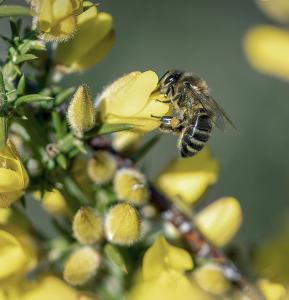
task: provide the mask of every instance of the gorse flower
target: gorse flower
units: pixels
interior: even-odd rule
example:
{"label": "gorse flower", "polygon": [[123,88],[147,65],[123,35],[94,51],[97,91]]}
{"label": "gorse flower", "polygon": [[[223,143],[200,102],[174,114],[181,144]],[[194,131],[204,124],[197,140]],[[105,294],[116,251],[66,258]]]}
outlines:
{"label": "gorse flower", "polygon": [[195,220],[198,227],[205,236],[214,244],[221,247],[228,243],[231,239],[236,233],[239,229],[241,224],[242,218],[242,211],[239,202],[235,198],[231,197],[225,197],[217,200],[203,209],[196,215]]}
{"label": "gorse flower", "polygon": [[170,105],[162,102],[164,100],[164,96],[157,93],[153,93],[157,86],[158,82],[158,77],[154,71],[147,71],[145,72],[132,72],[120,78],[107,87],[99,97],[99,109],[100,117],[103,122],[111,124],[118,123],[134,124],[133,132],[146,133],[160,126],[160,121],[158,117],[160,117],[166,114],[170,111]]}
{"label": "gorse flower", "polygon": [[191,158],[174,160],[159,174],[156,180],[157,187],[169,198],[173,201],[182,201],[191,204],[199,200],[208,187],[215,183],[217,180],[219,171],[219,167],[218,163],[211,155],[207,147],[199,153]]}
{"label": "gorse flower", "polygon": [[31,0],[31,7],[35,14],[34,21],[37,25],[37,28],[41,34],[41,36],[44,40],[51,41],[62,41],[69,38],[73,35],[76,30],[77,26],[77,16],[82,12],[82,8],[83,0]]}
{"label": "gorse flower", "polygon": [[14,146],[10,140],[7,140],[6,146],[0,150],[0,207],[4,208],[9,207],[12,203],[20,198],[23,194],[24,189],[28,186],[29,181],[29,177]]}
{"label": "gorse flower", "polygon": [[21,228],[12,224],[8,224],[0,227],[0,261],[1,265],[0,276],[0,290],[3,285],[11,284],[20,280],[30,271],[36,266],[37,260],[36,248],[34,242],[29,234]]}
{"label": "gorse flower", "polygon": [[83,71],[91,67],[97,63],[109,52],[113,45],[115,39],[115,35],[112,26],[112,17],[110,14],[102,12],[98,12],[96,7],[92,6],[77,17],[77,31],[72,39],[64,43],[59,44],[56,49],[55,60],[57,66],[60,71],[69,72]]}
{"label": "gorse flower", "polygon": [[289,49],[289,31],[277,27],[266,25],[259,25],[249,30],[246,35],[244,41],[244,47],[246,55],[249,61],[255,69],[263,73],[275,76],[285,80],[289,80],[289,59],[288,55]]}

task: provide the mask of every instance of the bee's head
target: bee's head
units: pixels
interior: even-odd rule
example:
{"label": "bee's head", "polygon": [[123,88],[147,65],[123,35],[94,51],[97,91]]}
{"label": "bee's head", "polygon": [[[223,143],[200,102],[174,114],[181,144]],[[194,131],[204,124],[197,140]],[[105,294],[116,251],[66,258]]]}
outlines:
{"label": "bee's head", "polygon": [[176,70],[168,70],[160,79],[158,85],[161,93],[167,94],[172,93],[174,94],[174,90],[173,86],[174,86],[181,76],[183,72]]}

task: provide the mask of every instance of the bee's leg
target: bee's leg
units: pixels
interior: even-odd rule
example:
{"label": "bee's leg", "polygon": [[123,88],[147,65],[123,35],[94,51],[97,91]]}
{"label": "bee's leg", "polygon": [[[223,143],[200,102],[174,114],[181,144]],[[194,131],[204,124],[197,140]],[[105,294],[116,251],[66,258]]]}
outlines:
{"label": "bee's leg", "polygon": [[172,132],[172,131],[177,133],[181,131],[183,127],[183,125],[181,121],[177,118],[174,116],[164,116],[159,120],[161,121],[160,130],[166,132]]}
{"label": "bee's leg", "polygon": [[171,103],[171,100],[163,100],[155,99],[156,102],[167,103]]}
{"label": "bee's leg", "polygon": [[163,117],[152,115],[151,116],[152,118],[161,119]]}

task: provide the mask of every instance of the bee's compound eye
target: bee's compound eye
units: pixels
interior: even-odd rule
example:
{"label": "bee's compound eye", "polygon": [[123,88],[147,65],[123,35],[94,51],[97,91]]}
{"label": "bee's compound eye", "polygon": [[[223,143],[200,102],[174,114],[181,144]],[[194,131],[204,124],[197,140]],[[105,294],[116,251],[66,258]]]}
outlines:
{"label": "bee's compound eye", "polygon": [[177,81],[181,75],[181,72],[176,71],[172,71],[174,72],[171,72],[171,74],[167,76],[164,82],[166,84],[168,84],[173,83]]}

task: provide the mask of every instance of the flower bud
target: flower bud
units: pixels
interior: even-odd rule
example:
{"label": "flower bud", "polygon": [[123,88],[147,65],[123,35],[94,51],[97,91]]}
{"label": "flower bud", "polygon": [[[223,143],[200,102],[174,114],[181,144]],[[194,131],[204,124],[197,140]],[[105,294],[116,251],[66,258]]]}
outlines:
{"label": "flower bud", "polygon": [[82,0],[77,0],[73,1],[67,0],[31,0],[31,8],[35,14],[34,18],[34,22],[37,26],[42,38],[47,41],[62,41],[67,39],[71,37],[76,30],[77,22],[76,18],[78,14],[82,12]]}
{"label": "flower bud", "polygon": [[13,202],[20,198],[23,194],[23,190],[28,186],[29,182],[29,178],[27,173],[14,146],[12,142],[8,139],[6,144],[0,151],[0,205],[1,208],[6,208],[10,206]]}
{"label": "flower bud", "polygon": [[35,199],[41,201],[42,206],[45,210],[51,214],[56,214],[65,216],[69,216],[71,214],[68,206],[65,199],[59,190],[55,189],[54,188],[51,192],[47,191],[46,190],[41,200],[41,193],[38,191],[34,193],[34,195]]}
{"label": "flower bud", "polygon": [[113,177],[116,171],[117,165],[116,161],[113,155],[106,151],[101,150],[97,151],[96,150],[94,157],[89,160],[87,169],[90,179],[97,184],[103,184],[109,182]]}
{"label": "flower bud", "polygon": [[139,205],[144,204],[147,202],[149,196],[149,192],[146,179],[144,175],[135,169],[129,168],[123,168],[118,170],[114,178],[113,184],[115,192],[119,200],[130,202],[135,205]]}
{"label": "flower bud", "polygon": [[124,245],[128,246],[133,244],[140,238],[141,234],[141,229],[140,218],[136,209],[131,205],[126,203],[122,203],[116,205],[110,209],[106,217],[105,222],[105,233],[108,240],[115,244]]}
{"label": "flower bud", "polygon": [[92,244],[101,240],[103,234],[102,225],[102,221],[96,214],[92,208],[85,207],[81,207],[77,212],[74,217],[72,227],[73,225],[73,233],[75,237],[80,243],[85,244]]}
{"label": "flower bud", "polygon": [[64,268],[64,278],[69,284],[74,285],[82,285],[86,283],[95,275],[98,268],[100,264],[100,257],[97,251],[90,247],[84,247],[79,249],[72,253],[65,263]]}
{"label": "flower bud", "polygon": [[230,287],[230,283],[228,281],[225,277],[222,270],[217,266],[212,264],[207,264],[203,266],[202,266],[195,271],[193,273],[195,281],[199,284],[200,287],[207,292],[208,292],[215,295],[220,296],[224,294],[228,291]]}
{"label": "flower bud", "polygon": [[76,91],[69,105],[67,114],[68,120],[70,124],[73,129],[77,134],[81,135],[87,131],[94,127],[96,119],[96,110],[95,110],[89,88],[87,85],[80,85]]}
{"label": "flower bud", "polygon": [[77,25],[78,29],[73,38],[63,43],[57,45],[55,60],[60,71],[69,72],[83,71],[93,66],[105,57],[112,47],[115,39],[115,34],[112,28],[112,17],[110,14],[102,12],[98,12],[96,6],[92,6],[77,17]]}
{"label": "flower bud", "polygon": [[232,238],[238,230],[241,224],[242,218],[242,211],[239,202],[235,198],[231,197],[227,197],[225,198],[221,198],[208,206],[198,213],[195,220],[196,224],[202,233],[216,246],[221,247],[228,243]]}
{"label": "flower bud", "polygon": [[113,134],[113,136],[112,145],[115,150],[122,153],[132,153],[139,146],[140,142],[144,135],[129,131],[121,131]]}
{"label": "flower bud", "polygon": [[283,22],[288,24],[289,22],[289,4],[288,0],[256,0],[256,1],[258,5],[264,13],[266,13],[268,16],[277,21]]}

